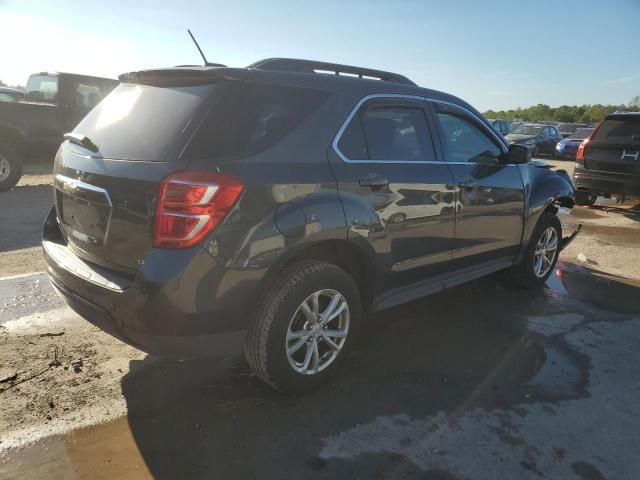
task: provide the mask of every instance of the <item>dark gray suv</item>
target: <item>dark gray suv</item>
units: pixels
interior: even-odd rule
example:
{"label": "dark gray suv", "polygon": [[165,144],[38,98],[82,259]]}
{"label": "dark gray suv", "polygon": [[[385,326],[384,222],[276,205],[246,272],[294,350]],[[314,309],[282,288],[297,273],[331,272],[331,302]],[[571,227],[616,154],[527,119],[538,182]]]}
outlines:
{"label": "dark gray suv", "polygon": [[202,353],[232,355],[244,346],[247,361],[262,380],[283,391],[312,389],[340,367],[369,314],[501,270],[507,270],[512,283],[526,287],[540,286],[551,273],[559,252],[572,236],[563,238],[557,208],[574,206],[573,188],[567,178],[531,162],[527,147],[507,144],[472,106],[453,96],[419,87],[400,74],[304,60],[268,59],[245,68],[183,67],[135,72],[120,76],[121,84],[68,135],[55,157],[55,204],[44,224],[43,245],[49,278],[74,310],[112,335],[146,351],[158,354]]}

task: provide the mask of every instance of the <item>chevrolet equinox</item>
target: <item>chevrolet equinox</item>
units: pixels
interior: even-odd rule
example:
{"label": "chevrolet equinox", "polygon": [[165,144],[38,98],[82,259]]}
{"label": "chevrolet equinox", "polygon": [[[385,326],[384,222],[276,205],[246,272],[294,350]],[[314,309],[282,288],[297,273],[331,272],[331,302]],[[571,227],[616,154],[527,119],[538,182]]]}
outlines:
{"label": "chevrolet equinox", "polygon": [[320,62],[279,58],[260,61],[245,68],[183,66],[122,74],[119,85],[68,134],[56,154],[54,172],[54,204],[44,224],[43,247],[49,278],[68,304],[84,318],[121,340],[153,354],[211,353],[226,356],[243,351],[256,376],[281,391],[310,390],[340,368],[368,315],[503,269],[512,284],[530,288],[542,285],[553,270],[560,251],[576,234],[563,238],[557,208],[574,206],[574,191],[569,178],[531,161],[528,147],[511,145],[469,104],[451,95],[419,87],[404,76],[389,72]]}

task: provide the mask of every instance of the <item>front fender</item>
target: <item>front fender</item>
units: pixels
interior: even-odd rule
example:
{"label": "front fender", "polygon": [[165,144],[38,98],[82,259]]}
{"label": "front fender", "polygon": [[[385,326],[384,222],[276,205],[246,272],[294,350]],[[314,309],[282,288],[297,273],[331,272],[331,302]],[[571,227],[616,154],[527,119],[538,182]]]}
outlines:
{"label": "front fender", "polygon": [[544,167],[530,163],[520,166],[525,192],[525,201],[524,224],[522,245],[526,246],[537,223],[544,211],[551,205],[556,203],[563,207],[572,208],[575,204],[575,195],[573,186],[567,176]]}

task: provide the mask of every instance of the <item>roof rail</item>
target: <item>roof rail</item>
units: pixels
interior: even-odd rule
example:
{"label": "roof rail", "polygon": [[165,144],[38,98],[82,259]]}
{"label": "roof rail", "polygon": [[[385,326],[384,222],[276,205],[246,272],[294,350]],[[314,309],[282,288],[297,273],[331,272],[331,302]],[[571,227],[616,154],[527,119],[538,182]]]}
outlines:
{"label": "roof rail", "polygon": [[281,71],[304,73],[328,73],[336,75],[355,76],[362,78],[373,79],[404,84],[417,85],[407,77],[394,73],[385,71],[331,63],[318,61],[300,59],[280,58],[269,58],[254,63],[248,66],[248,68]]}

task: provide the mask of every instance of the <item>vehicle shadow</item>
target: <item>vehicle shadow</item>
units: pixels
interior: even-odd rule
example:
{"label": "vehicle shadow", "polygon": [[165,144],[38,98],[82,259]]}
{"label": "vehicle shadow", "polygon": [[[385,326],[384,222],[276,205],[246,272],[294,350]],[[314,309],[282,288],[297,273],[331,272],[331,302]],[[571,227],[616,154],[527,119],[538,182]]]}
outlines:
{"label": "vehicle shadow", "polygon": [[17,186],[12,190],[0,193],[0,243],[0,252],[4,252],[33,247],[40,245],[42,236],[42,224],[53,203],[52,185]]}
{"label": "vehicle shadow", "polygon": [[399,459],[385,456],[370,458],[356,467],[349,462],[327,461],[316,457],[326,438],[381,416],[401,414],[421,417],[444,410],[454,416],[479,406],[490,408],[516,403],[523,399],[522,386],[544,363],[544,348],[526,329],[526,312],[532,309],[539,313],[547,309],[549,297],[544,291],[524,292],[507,289],[493,279],[485,279],[386,312],[371,319],[365,328],[358,348],[348,364],[348,369],[330,384],[312,393],[299,396],[286,396],[275,392],[255,378],[241,357],[225,363],[202,360],[174,362],[148,358],[131,362],[131,373],[122,380],[122,389],[128,405],[128,424],[141,454],[154,478],[214,477],[225,478],[370,478],[396,468]]}
{"label": "vehicle shadow", "polygon": [[640,221],[640,203],[632,204],[635,202],[631,202],[630,207],[618,206],[596,205],[589,207],[592,210],[613,213],[619,214],[628,218],[636,221]]}
{"label": "vehicle shadow", "polygon": [[[600,274],[572,264],[561,264],[558,272],[549,279],[548,288],[532,291],[513,290],[491,276],[379,314],[370,320],[346,370],[331,383],[314,392],[297,396],[283,396],[257,381],[242,358],[220,363],[203,359],[177,362],[150,358],[131,362],[131,372],[122,379],[122,390],[127,403],[129,429],[141,455],[154,478],[278,478],[397,478],[401,472],[404,478],[450,478],[425,476],[399,454],[368,454],[351,461],[318,456],[327,439],[380,417],[390,417],[389,421],[424,417],[444,411],[452,421],[475,408],[493,409],[564,398],[556,392],[538,392],[531,386],[547,360],[546,346],[567,350],[557,341],[527,328],[528,316],[539,318],[559,313],[597,310],[594,318],[615,321],[615,312],[639,311],[633,302],[620,302],[624,298],[638,298],[640,284]],[[563,385],[561,391],[573,391],[572,395],[586,395],[588,362],[576,352],[568,352],[582,368],[572,388]],[[564,368],[554,360],[551,370]]]}

